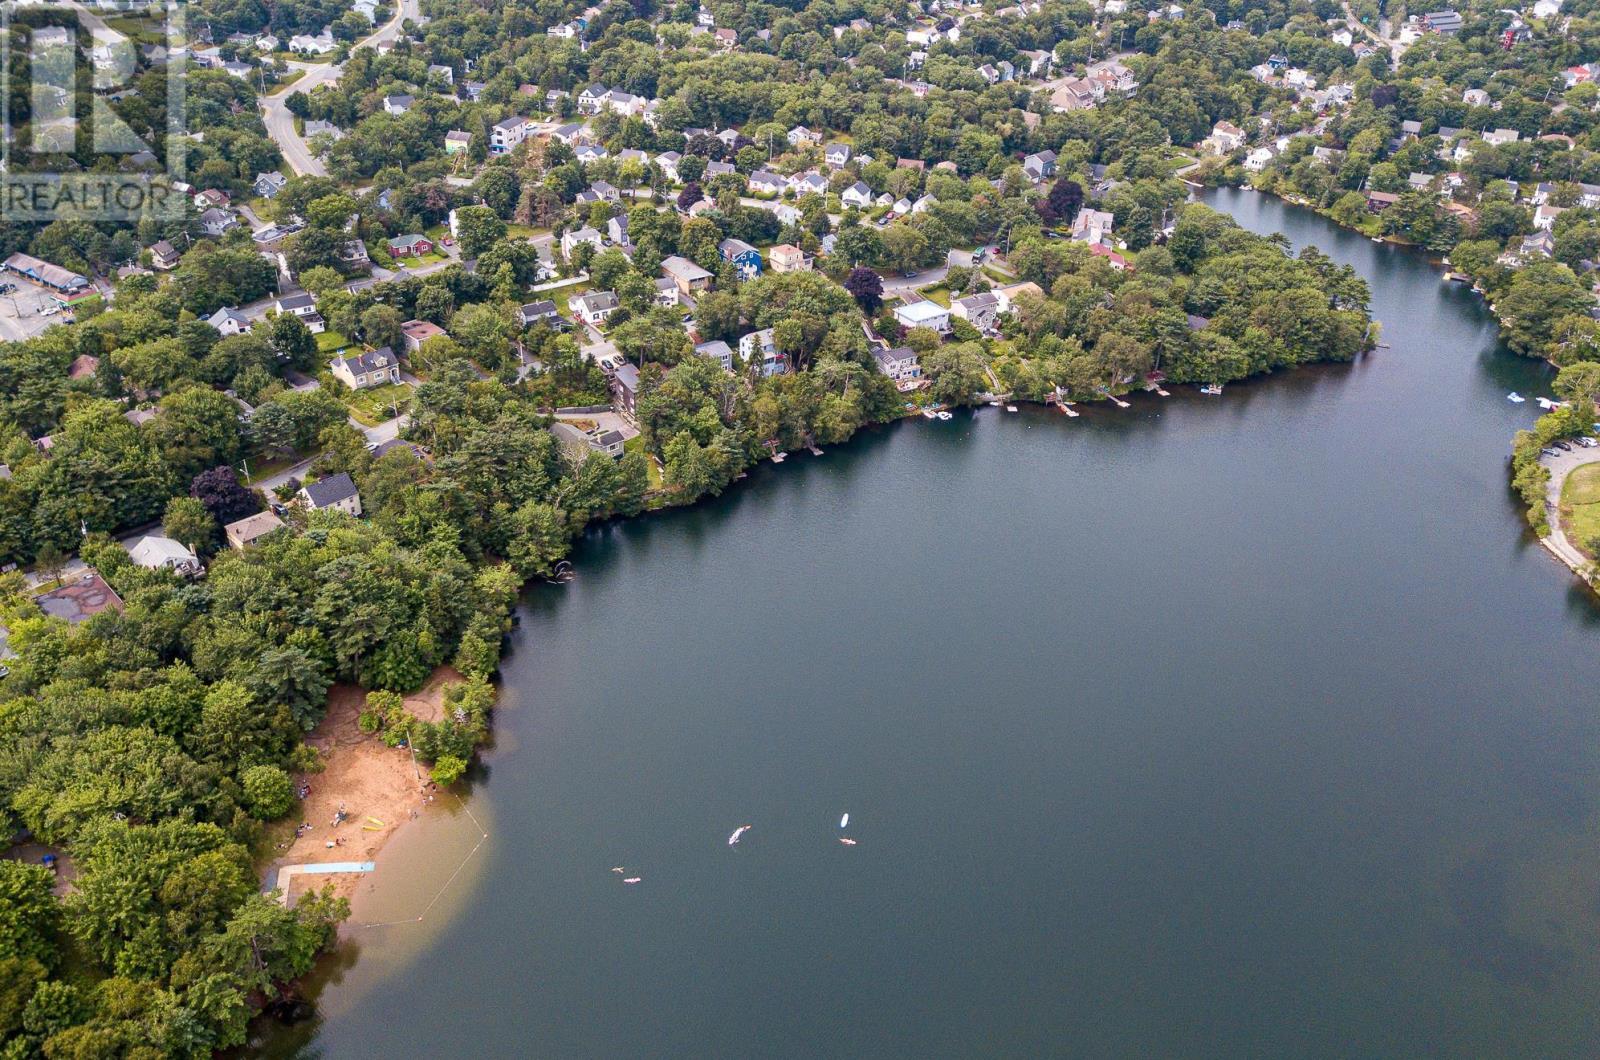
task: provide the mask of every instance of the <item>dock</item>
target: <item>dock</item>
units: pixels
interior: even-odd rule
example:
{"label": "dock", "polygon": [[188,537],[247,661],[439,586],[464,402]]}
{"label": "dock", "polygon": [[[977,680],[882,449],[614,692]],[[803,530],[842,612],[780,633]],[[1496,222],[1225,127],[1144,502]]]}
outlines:
{"label": "dock", "polygon": [[824,455],[824,451],[817,447],[816,445],[808,443],[806,447],[811,454],[818,457]]}

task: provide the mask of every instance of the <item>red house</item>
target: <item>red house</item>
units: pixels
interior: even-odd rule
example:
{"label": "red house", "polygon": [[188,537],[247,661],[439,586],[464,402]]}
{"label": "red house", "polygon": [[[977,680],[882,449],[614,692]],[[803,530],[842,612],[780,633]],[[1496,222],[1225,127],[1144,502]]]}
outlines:
{"label": "red house", "polygon": [[434,248],[433,242],[422,235],[406,235],[387,240],[388,251],[391,258],[412,257],[421,256],[432,252]]}

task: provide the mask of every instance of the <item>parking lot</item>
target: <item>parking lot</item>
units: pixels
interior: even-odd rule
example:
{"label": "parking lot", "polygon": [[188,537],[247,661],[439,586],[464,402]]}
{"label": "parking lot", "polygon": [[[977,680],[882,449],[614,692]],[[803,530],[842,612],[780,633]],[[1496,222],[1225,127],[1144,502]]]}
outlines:
{"label": "parking lot", "polygon": [[53,324],[66,322],[71,315],[61,310],[54,297],[47,289],[8,277],[0,281],[0,288],[11,287],[11,290],[0,290],[0,341],[19,341],[34,337]]}

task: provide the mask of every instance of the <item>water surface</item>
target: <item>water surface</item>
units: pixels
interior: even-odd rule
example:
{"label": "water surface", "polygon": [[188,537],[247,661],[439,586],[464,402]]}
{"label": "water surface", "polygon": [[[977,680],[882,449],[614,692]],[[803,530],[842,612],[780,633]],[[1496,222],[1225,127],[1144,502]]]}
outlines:
{"label": "water surface", "polygon": [[[1259,194],[1213,197],[1250,227],[1314,243],[1367,276],[1390,345],[1357,363],[1282,374],[1204,398],[1190,389],[1069,420],[1037,410],[905,423],[754,475],[721,501],[591,532],[579,551],[576,583],[532,591],[506,664],[500,742],[474,795],[494,833],[451,921],[412,947],[370,941],[322,992],[324,1020],[273,1049],[331,1056],[1151,1056],[1585,1055],[1600,1049],[1600,882],[1594,609],[1564,569],[1524,534],[1505,480],[1510,435],[1535,415],[1505,392],[1545,393],[1547,372],[1504,351],[1480,302],[1406,250],[1378,245]],[[744,822],[755,827],[735,851],[725,838]],[[845,810],[857,847],[836,842]],[[624,887],[613,865],[644,878]]]}

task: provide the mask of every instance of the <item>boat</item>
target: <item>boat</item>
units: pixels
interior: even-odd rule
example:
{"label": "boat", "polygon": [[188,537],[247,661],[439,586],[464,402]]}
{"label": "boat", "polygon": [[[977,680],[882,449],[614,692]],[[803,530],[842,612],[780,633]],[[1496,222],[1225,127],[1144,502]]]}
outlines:
{"label": "boat", "polygon": [[733,831],[728,840],[728,845],[732,846],[738,844],[743,834],[751,828],[751,825],[746,824],[740,826]]}
{"label": "boat", "polygon": [[936,419],[938,415],[937,411],[933,409],[923,409],[921,414],[925,419],[932,420]]}
{"label": "boat", "polygon": [[1371,237],[1371,241],[1377,243],[1381,243],[1385,241],[1380,237]]}
{"label": "boat", "polygon": [[772,462],[777,463],[782,463],[787,457],[787,452],[775,452],[772,456]]}
{"label": "boat", "polygon": [[1224,391],[1222,385],[1213,383],[1200,387],[1200,393],[1214,396],[1219,395]]}
{"label": "boat", "polygon": [[620,875],[625,872],[625,868],[618,866],[611,869],[612,872]]}
{"label": "boat", "polygon": [[1017,406],[1013,405],[1006,405],[1006,411],[1010,413],[1014,413],[1018,411]]}
{"label": "boat", "polygon": [[940,410],[937,414],[937,418],[941,421],[948,421],[953,419],[953,414],[948,411]]}
{"label": "boat", "polygon": [[994,407],[1001,407],[1001,402],[997,400],[992,400],[988,402],[989,406]]}
{"label": "boat", "polygon": [[847,827],[849,819],[849,813],[847,812],[842,815],[839,825],[841,829]]}
{"label": "boat", "polygon": [[642,881],[642,877],[633,877],[625,878],[622,882],[625,884],[636,884]]}
{"label": "boat", "polygon": [[1507,395],[1508,400],[1514,403],[1522,403],[1526,401],[1526,399],[1515,391],[1514,391]]}
{"label": "boat", "polygon": [[841,837],[840,840],[841,844],[852,846],[857,845],[854,839],[846,837]]}

